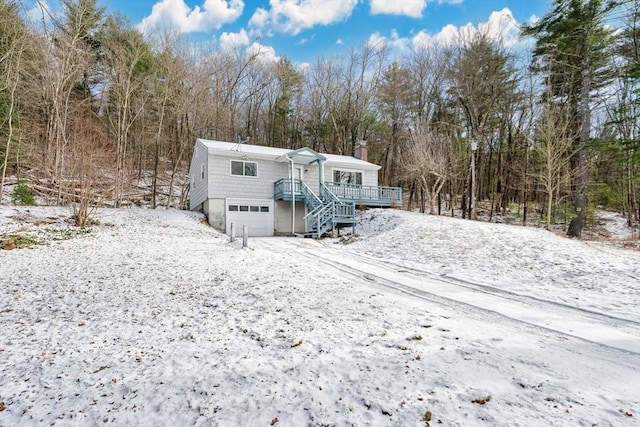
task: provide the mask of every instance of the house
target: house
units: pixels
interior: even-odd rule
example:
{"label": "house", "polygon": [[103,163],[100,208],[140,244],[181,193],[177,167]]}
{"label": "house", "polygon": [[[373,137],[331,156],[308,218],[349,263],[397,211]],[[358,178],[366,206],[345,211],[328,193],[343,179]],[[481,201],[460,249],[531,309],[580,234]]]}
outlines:
{"label": "house", "polygon": [[346,227],[355,227],[355,206],[388,207],[402,205],[401,188],[378,186],[378,174],[379,166],[366,161],[366,143],[362,142],[356,148],[357,157],[317,153],[308,147],[294,150],[227,142],[198,139],[195,145],[189,173],[190,181],[190,210],[202,210],[207,216],[210,225],[229,234],[233,222],[239,231],[247,224],[250,236],[292,235],[297,234],[319,237],[327,232]]}

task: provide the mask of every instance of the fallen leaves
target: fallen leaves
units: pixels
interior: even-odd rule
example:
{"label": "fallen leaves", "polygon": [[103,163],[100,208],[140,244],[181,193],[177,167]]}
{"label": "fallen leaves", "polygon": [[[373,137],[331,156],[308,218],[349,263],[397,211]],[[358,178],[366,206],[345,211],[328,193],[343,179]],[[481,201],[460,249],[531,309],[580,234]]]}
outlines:
{"label": "fallen leaves", "polygon": [[10,239],[0,242],[0,247],[5,250],[12,250],[17,248],[17,245],[16,245],[14,240],[13,239]]}
{"label": "fallen leaves", "polygon": [[491,400],[491,396],[489,394],[488,396],[472,400],[472,403],[477,403],[475,404],[483,405],[487,403]]}

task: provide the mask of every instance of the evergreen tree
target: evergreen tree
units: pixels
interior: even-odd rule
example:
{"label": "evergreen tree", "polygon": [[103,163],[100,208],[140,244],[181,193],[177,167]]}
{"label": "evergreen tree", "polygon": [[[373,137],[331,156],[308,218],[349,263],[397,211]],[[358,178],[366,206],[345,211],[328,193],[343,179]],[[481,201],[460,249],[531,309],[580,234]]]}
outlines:
{"label": "evergreen tree", "polygon": [[607,84],[611,75],[610,59],[612,54],[613,36],[611,29],[607,27],[606,20],[610,12],[618,5],[612,0],[554,0],[550,11],[537,23],[524,28],[523,35],[536,38],[533,69],[544,74],[549,96],[545,101],[567,105],[570,111],[570,127],[575,128],[574,151],[572,165],[574,172],[572,187],[574,197],[575,213],[567,232],[569,236],[580,237],[585,220],[587,201],[588,167],[587,150],[591,128],[591,111],[596,90]]}

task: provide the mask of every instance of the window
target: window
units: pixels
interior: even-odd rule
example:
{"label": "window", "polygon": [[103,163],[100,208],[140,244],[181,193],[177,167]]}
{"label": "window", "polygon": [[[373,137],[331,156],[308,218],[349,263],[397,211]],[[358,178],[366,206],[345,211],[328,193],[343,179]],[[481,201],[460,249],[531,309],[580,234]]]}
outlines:
{"label": "window", "polygon": [[239,161],[231,160],[231,175],[257,177],[258,175],[258,166],[256,162],[246,161]]}
{"label": "window", "polygon": [[333,181],[336,183],[349,184],[362,185],[362,172],[352,171],[339,170],[333,169]]}
{"label": "window", "polygon": [[240,212],[247,212],[249,211],[249,207],[245,205],[240,205]]}
{"label": "window", "polygon": [[237,212],[239,210],[238,205],[229,205],[228,208],[229,211],[232,212]]}
{"label": "window", "polygon": [[250,212],[259,212],[259,206],[250,206]]}
{"label": "window", "polygon": [[269,206],[261,206],[260,208],[260,212],[269,212]]}

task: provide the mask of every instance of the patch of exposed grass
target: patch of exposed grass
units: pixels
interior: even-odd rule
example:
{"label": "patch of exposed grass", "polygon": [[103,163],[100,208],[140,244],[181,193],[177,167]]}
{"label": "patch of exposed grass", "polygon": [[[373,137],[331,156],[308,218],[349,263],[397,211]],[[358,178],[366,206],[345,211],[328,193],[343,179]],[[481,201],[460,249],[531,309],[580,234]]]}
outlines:
{"label": "patch of exposed grass", "polygon": [[49,229],[41,230],[34,234],[0,234],[0,249],[8,250],[25,248],[37,245],[45,245],[51,242],[70,240],[71,239],[89,234],[91,230],[87,228],[67,228],[63,229]]}
{"label": "patch of exposed grass", "polygon": [[41,244],[41,242],[37,239],[32,236],[26,235],[0,235],[0,248],[7,250],[17,249],[29,247],[35,245]]}
{"label": "patch of exposed grass", "polygon": [[91,233],[91,230],[88,228],[65,228],[67,229],[62,229],[46,230],[44,234],[47,240],[54,241],[61,241],[68,240]]}

